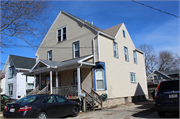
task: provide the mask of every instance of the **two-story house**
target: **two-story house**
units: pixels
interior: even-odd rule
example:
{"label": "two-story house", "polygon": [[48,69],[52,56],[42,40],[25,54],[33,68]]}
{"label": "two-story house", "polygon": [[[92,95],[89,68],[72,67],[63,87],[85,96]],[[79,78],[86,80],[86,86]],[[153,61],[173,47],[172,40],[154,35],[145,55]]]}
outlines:
{"label": "two-story house", "polygon": [[24,97],[28,92],[34,89],[34,77],[23,75],[23,73],[28,72],[34,65],[36,60],[32,58],[22,57],[21,56],[9,55],[3,68],[2,72],[5,73],[5,78],[4,80],[5,84],[4,89],[4,93],[12,98],[17,99]]}
{"label": "two-story house", "polygon": [[[61,10],[57,17],[44,38],[36,52],[36,63],[29,73],[26,73],[27,76],[36,76],[36,85],[41,90],[49,86],[50,90],[50,93],[57,93],[62,95],[62,91],[73,93],[69,96],[75,95],[77,93],[79,97],[86,96],[94,91],[96,93],[100,95],[106,93],[109,101],[115,99],[116,101],[121,100],[130,101],[134,96],[139,98],[147,96],[147,85],[145,68],[144,53],[136,48],[126,28],[124,23],[119,24],[110,28],[103,30],[95,26],[89,22],[83,20],[71,14]],[[70,91],[67,89],[72,89]]]}

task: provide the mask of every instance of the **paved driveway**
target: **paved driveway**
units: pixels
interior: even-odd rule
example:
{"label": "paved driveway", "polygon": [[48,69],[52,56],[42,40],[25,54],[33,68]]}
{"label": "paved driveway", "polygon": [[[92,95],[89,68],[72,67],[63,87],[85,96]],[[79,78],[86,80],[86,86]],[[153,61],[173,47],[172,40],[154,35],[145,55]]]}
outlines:
{"label": "paved driveway", "polygon": [[[72,119],[126,119],[143,118],[160,118],[157,114],[157,113],[154,108],[154,102],[152,101],[144,101],[146,102],[130,103],[129,103],[108,109],[104,109],[96,111],[84,112],[81,113],[76,117]],[[180,117],[176,114],[168,114],[168,118],[177,118]],[[73,117],[69,117],[67,118],[71,118]]]}

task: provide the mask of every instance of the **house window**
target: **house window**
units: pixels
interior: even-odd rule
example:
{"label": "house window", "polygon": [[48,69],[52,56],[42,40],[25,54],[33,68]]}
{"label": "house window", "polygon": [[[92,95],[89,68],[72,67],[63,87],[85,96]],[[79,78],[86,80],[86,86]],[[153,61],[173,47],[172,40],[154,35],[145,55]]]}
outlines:
{"label": "house window", "polygon": [[157,76],[154,76],[154,79],[157,79]]}
{"label": "house window", "polygon": [[11,78],[13,78],[14,70],[14,66],[10,66],[12,67],[9,67],[9,78],[8,76],[9,80]]}
{"label": "house window", "polygon": [[123,37],[126,38],[124,29],[123,32]]}
{"label": "house window", "polygon": [[97,69],[95,70],[96,80],[96,89],[99,90],[104,90],[104,69],[100,68],[102,69]]}
{"label": "house window", "polygon": [[13,84],[9,84],[8,87],[8,92],[9,96],[13,96]]}
{"label": "house window", "polygon": [[52,61],[52,50],[51,50],[47,52],[47,60]]}
{"label": "house window", "polygon": [[137,64],[137,52],[133,50],[134,63]]}
{"label": "house window", "polygon": [[128,48],[126,47],[124,47],[125,60],[125,61],[129,61],[128,52]]}
{"label": "house window", "polygon": [[79,41],[75,42],[73,44],[73,58],[75,58],[79,57]]}
{"label": "house window", "polygon": [[27,89],[33,89],[34,85],[33,83],[28,83],[27,85]]}
{"label": "house window", "polygon": [[118,46],[116,42],[114,42],[113,45],[114,53],[114,57],[118,58]]}
{"label": "house window", "polygon": [[65,27],[58,29],[58,37],[57,35],[58,39],[58,43],[59,42],[66,40],[67,36],[66,37],[67,33],[67,28]]}
{"label": "house window", "polygon": [[131,77],[131,83],[136,83],[136,74],[132,72],[130,73]]}
{"label": "house window", "polygon": [[74,85],[77,86],[78,84],[77,75],[77,71],[74,71]]}

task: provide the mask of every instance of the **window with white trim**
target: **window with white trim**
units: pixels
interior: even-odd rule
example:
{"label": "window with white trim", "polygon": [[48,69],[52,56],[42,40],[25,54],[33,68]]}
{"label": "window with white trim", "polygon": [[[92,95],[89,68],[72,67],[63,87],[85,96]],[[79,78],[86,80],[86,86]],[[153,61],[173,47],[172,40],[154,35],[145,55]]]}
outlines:
{"label": "window with white trim", "polygon": [[62,41],[66,40],[67,36],[67,28],[65,27],[63,27],[59,29],[58,29],[57,33],[58,31],[58,37],[57,35],[58,39],[58,42],[62,42]]}
{"label": "window with white trim", "polygon": [[137,64],[137,53],[134,49],[133,51],[134,63]]}
{"label": "window with white trim", "polygon": [[131,83],[136,83],[136,74],[132,72],[130,73],[131,77],[130,75],[131,79]]}
{"label": "window with white trim", "polygon": [[125,57],[125,61],[129,61],[128,50],[128,48],[124,46],[124,51]]}
{"label": "window with white trim", "polygon": [[13,96],[13,84],[8,84],[8,94],[9,96]]}
{"label": "window with white trim", "polygon": [[34,85],[34,83],[28,83],[27,85],[27,89],[33,89]]}
{"label": "window with white trim", "polygon": [[80,56],[79,53],[79,41],[75,42],[73,44],[73,58],[78,58]]}
{"label": "window with white trim", "polygon": [[52,50],[51,50],[47,52],[47,60],[52,61]]}
{"label": "window with white trim", "polygon": [[116,42],[114,42],[113,45],[114,52],[114,56],[115,58],[119,58],[118,53],[118,46]]}
{"label": "window with white trim", "polygon": [[9,78],[13,78],[14,70],[14,66],[10,66],[12,67],[9,67],[9,74],[8,78],[11,79]]}
{"label": "window with white trim", "polygon": [[95,69],[96,83],[96,89],[99,90],[104,90],[104,69],[102,68],[100,69]]}
{"label": "window with white trim", "polygon": [[126,38],[125,31],[123,29],[123,37]]}

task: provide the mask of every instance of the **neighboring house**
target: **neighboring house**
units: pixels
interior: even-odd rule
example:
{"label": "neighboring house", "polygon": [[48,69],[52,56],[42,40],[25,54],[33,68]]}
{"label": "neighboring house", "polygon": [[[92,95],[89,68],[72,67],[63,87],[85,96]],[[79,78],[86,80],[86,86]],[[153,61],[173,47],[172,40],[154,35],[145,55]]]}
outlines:
{"label": "neighboring house", "polygon": [[179,79],[179,74],[180,74],[179,70],[173,70],[171,71],[166,71],[162,72],[164,73],[170,77],[172,78],[170,79]]}
{"label": "neighboring house", "polygon": [[23,97],[26,96],[26,91],[31,90],[34,88],[34,77],[28,77],[25,75],[21,75],[25,72],[28,72],[33,66],[35,63],[35,59],[31,58],[24,57],[12,55],[9,55],[8,59],[7,59],[2,71],[4,74],[5,72],[5,88],[4,90],[6,95],[10,96],[11,98],[18,99]]}
{"label": "neighboring house", "polygon": [[86,93],[92,93],[92,89],[100,95],[106,93],[110,101],[114,99],[125,101],[130,101],[134,96],[139,98],[148,96],[147,89],[147,84],[145,68],[144,53],[136,48],[126,28],[124,23],[122,23],[105,30],[103,30],[86,21],[84,21],[66,12],[61,10],[59,14],[50,28],[40,45],[36,52],[36,63],[33,67],[29,73],[24,73],[28,76],[36,76],[36,86],[39,86],[39,90],[45,89],[49,84],[50,93],[57,93],[62,94],[61,90],[64,88],[69,87],[68,89],[75,89],[72,91],[77,91],[80,101],[82,96],[89,95]]}
{"label": "neighboring house", "polygon": [[5,83],[5,74],[1,72],[3,71],[0,70],[0,94],[4,94],[5,92],[4,93]]}

